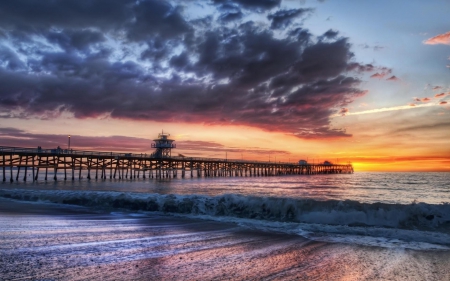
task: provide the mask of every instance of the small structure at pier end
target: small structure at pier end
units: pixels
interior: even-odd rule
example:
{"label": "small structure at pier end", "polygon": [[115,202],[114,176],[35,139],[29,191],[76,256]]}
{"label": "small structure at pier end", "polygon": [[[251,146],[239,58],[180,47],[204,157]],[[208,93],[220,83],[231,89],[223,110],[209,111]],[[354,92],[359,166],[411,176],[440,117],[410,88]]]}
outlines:
{"label": "small structure at pier end", "polygon": [[155,142],[151,144],[151,148],[156,148],[155,153],[154,151],[151,155],[152,158],[170,158],[171,156],[171,150],[172,148],[176,148],[176,144],[173,144],[174,140],[170,139],[169,140],[170,134],[166,133],[165,134],[162,130],[162,133],[158,134],[158,138],[153,140]]}

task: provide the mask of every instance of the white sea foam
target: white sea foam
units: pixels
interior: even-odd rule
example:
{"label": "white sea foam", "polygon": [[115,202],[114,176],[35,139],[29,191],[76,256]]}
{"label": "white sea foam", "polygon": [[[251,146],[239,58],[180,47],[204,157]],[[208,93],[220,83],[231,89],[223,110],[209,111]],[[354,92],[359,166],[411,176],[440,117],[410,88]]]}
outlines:
{"label": "white sea foam", "polygon": [[19,200],[53,202],[54,203],[80,205],[115,210],[144,211],[159,212],[200,217],[218,220],[231,221],[253,227],[302,235],[315,240],[343,242],[382,246],[391,245],[408,245],[413,248],[437,248],[450,246],[450,235],[447,234],[450,227],[450,203],[438,204],[415,203],[407,204],[365,203],[347,200],[343,201],[335,200],[321,201],[310,199],[298,199],[246,196],[230,194],[211,197],[203,195],[168,195],[136,193],[85,191],[37,190],[22,190],[16,189],[10,190],[0,189],[0,196]]}
{"label": "white sea foam", "polygon": [[311,224],[305,223],[281,222],[225,217],[199,216],[186,216],[238,224],[247,228],[256,229],[271,232],[278,232],[297,235],[316,241],[355,244],[367,246],[374,246],[388,248],[401,248],[419,250],[450,250],[450,234],[439,232],[378,227],[356,227],[341,225]]}

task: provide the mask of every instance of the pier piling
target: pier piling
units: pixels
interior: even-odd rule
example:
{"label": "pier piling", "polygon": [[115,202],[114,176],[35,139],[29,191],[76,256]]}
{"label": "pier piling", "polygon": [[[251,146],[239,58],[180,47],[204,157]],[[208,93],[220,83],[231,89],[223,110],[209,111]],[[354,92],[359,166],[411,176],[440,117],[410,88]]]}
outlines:
{"label": "pier piling", "polygon": [[22,148],[0,146],[2,173],[2,180],[6,181],[6,170],[10,169],[10,182],[14,181],[13,171],[16,170],[15,180],[19,181],[20,173],[22,167],[25,173],[22,179],[26,182],[28,169],[32,169],[33,181],[37,181],[42,167],[46,169],[44,180],[48,180],[48,168],[53,168],[53,180],[57,180],[58,170],[63,169],[63,178],[67,180],[67,170],[71,169],[72,173],[71,178],[75,180],[75,170],[78,170],[78,179],[82,179],[82,171],[86,170],[87,180],[91,180],[91,172],[95,168],[95,179],[107,180],[109,171],[109,179],[154,179],[176,178],[181,170],[181,178],[194,177],[216,178],[223,177],[250,177],[296,175],[337,174],[349,174],[354,172],[352,164],[303,164],[291,163],[237,160],[206,158],[193,158],[181,156],[175,157],[170,156],[158,157],[151,155],[124,153],[66,150]]}

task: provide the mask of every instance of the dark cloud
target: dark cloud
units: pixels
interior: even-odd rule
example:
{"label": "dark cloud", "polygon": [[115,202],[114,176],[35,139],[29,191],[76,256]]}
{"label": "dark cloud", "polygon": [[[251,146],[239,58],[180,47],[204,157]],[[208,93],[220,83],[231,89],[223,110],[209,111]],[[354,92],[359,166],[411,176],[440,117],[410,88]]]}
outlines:
{"label": "dark cloud", "polygon": [[154,67],[159,67],[161,62],[167,59],[170,54],[172,49],[175,47],[176,43],[172,41],[167,41],[160,37],[156,37],[146,41],[147,48],[140,54],[140,59],[147,60],[153,63]]}
{"label": "dark cloud", "polygon": [[244,16],[239,7],[235,4],[229,3],[225,3],[219,7],[219,10],[223,12],[220,16],[219,19],[223,22],[229,22],[239,20]]}
{"label": "dark cloud", "polygon": [[364,64],[364,65],[359,63],[353,62],[354,63],[349,63],[347,69],[349,71],[366,72],[370,72],[375,70],[375,67],[371,64]]}
{"label": "dark cloud", "polygon": [[[310,9],[281,10],[270,15],[271,20],[264,23],[244,22],[236,16],[234,26],[212,22],[212,15],[193,20],[186,20],[182,7],[163,1],[46,1],[40,6],[35,1],[18,1],[0,2],[0,11],[6,18],[0,17],[0,23],[6,35],[0,39],[0,106],[3,118],[54,118],[65,112],[73,113],[76,118],[89,118],[107,115],[117,118],[171,122],[193,122],[211,124],[247,125],[271,131],[279,131],[305,138],[349,136],[345,131],[331,128],[330,116],[366,92],[359,88],[361,81],[353,74],[376,71],[387,75],[391,70],[361,63],[354,60],[348,38],[338,36],[338,31],[330,30],[321,36],[315,36],[303,27],[289,30],[284,37],[275,34],[270,27],[286,26],[296,17],[304,15]],[[281,1],[214,1],[217,5],[209,6],[222,16],[233,13],[242,13],[241,9],[271,9],[277,7]]]}
{"label": "dark cloud", "polygon": [[134,40],[143,40],[157,36],[165,38],[172,38],[186,33],[190,31],[190,27],[181,14],[179,10],[164,1],[158,0],[139,1],[133,8],[133,19],[127,28],[129,29],[128,36]]}
{"label": "dark cloud", "polygon": [[436,94],[435,97],[436,98],[442,97],[446,95],[445,93],[439,93],[441,94]]}
{"label": "dark cloud", "polygon": [[228,3],[234,3],[238,4],[243,7],[249,9],[253,9],[259,11],[269,10],[279,6],[281,2],[281,0],[213,0],[214,3],[221,3],[219,4]]}
{"label": "dark cloud", "polygon": [[280,10],[272,14],[268,15],[268,19],[271,20],[271,28],[274,29],[283,29],[287,27],[291,24],[293,20],[302,16],[312,11],[311,9],[303,9],[302,8],[298,9]]}
{"label": "dark cloud", "polygon": [[65,30],[58,32],[48,32],[47,38],[50,42],[54,42],[67,51],[69,51],[73,48],[80,50],[84,50],[92,44],[101,42],[105,40],[103,34],[97,31],[85,30]]}
{"label": "dark cloud", "polygon": [[306,47],[302,53],[290,64],[290,68],[283,73],[273,78],[271,84],[274,87],[292,87],[301,84],[310,82],[315,83],[319,79],[328,79],[336,77],[350,68],[355,68],[354,64],[350,60],[353,55],[349,50],[349,46],[350,46],[345,38],[344,38],[334,42],[320,42]]}
{"label": "dark cloud", "polygon": [[0,1],[0,26],[17,30],[29,32],[35,32],[48,30],[53,27],[66,28],[81,28],[98,27],[102,29],[113,29],[129,23],[132,13],[131,7],[135,1],[129,0],[98,0],[94,1],[86,0],[47,1],[39,1],[17,0],[15,1]]}
{"label": "dark cloud", "polygon": [[329,43],[319,42],[304,49],[300,60],[293,66],[306,80],[313,80],[319,78],[332,78],[337,76],[341,73],[346,70],[350,60],[353,56],[349,49],[350,49],[350,45],[345,38]]}
{"label": "dark cloud", "polygon": [[312,36],[309,32],[310,31],[300,28],[295,28],[289,32],[289,36],[294,40],[300,43],[304,44],[309,42]]}
{"label": "dark cloud", "polygon": [[243,17],[243,13],[240,11],[233,11],[231,12],[227,12],[221,15],[220,18],[221,21],[226,22],[235,21],[241,19]]}
{"label": "dark cloud", "polygon": [[0,46],[0,62],[2,62],[7,70],[13,71],[20,70],[25,68],[25,64],[20,60],[16,53],[13,52],[10,48],[2,46]]}
{"label": "dark cloud", "polygon": [[327,31],[322,35],[322,38],[331,39],[333,39],[337,37],[339,33],[339,32],[331,29]]}
{"label": "dark cloud", "polygon": [[189,26],[181,15],[179,10],[165,1],[153,0],[138,1],[126,0],[78,0],[56,1],[37,1],[17,0],[17,1],[0,2],[0,26],[28,33],[44,33],[53,28],[60,29],[84,29],[94,27],[103,31],[108,31],[112,30],[125,32],[131,40],[142,40],[157,35],[167,38],[180,35],[189,31]]}

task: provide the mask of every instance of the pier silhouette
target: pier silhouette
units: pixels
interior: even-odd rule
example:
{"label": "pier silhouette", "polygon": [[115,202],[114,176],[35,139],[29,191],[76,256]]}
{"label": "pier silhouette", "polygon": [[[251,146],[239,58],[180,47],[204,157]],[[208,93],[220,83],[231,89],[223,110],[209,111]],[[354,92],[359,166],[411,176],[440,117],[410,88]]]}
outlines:
{"label": "pier silhouette", "polygon": [[327,161],[320,164],[310,164],[303,160],[298,163],[230,159],[186,157],[182,155],[176,156],[171,156],[171,149],[176,147],[173,140],[169,139],[169,134],[161,133],[151,146],[156,149],[152,154],[140,153],[127,153],[88,151],[58,148],[52,149],[45,149],[41,147],[33,148],[10,147],[0,146],[0,165],[2,169],[2,180],[6,181],[8,177],[10,182],[22,180],[27,181],[27,175],[33,176],[30,180],[35,181],[42,179],[47,180],[51,179],[58,180],[58,176],[62,176],[64,180],[82,179],[82,171],[85,171],[87,179],[121,179],[158,178],[229,177],[254,177],[292,175],[341,174],[354,172],[352,164],[334,164]]}

